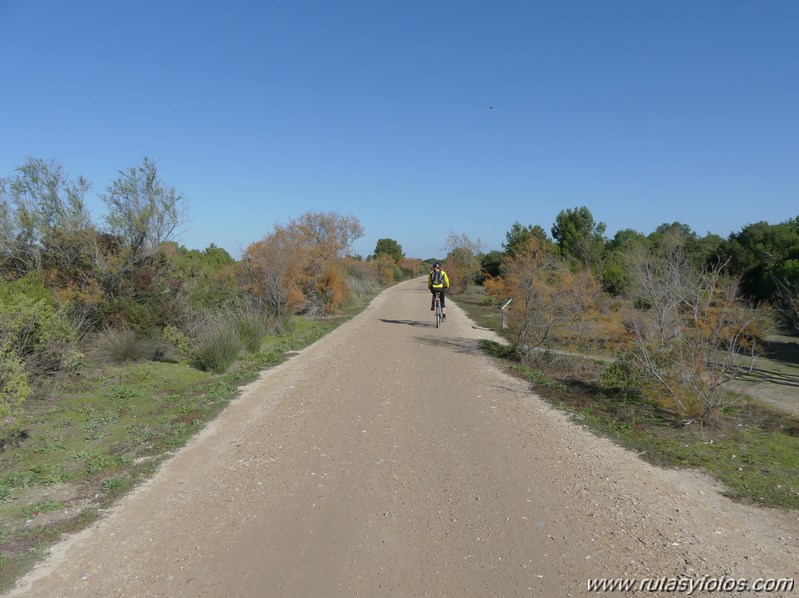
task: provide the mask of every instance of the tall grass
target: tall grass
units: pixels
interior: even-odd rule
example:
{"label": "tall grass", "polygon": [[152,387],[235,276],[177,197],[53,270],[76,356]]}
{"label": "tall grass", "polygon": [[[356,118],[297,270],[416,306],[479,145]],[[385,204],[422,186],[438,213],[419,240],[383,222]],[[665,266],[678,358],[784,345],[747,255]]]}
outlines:
{"label": "tall grass", "polygon": [[264,337],[269,333],[269,320],[267,315],[264,311],[252,306],[244,306],[229,312],[228,317],[233,329],[238,336],[244,348],[250,353],[256,353],[260,350]]}
{"label": "tall grass", "polygon": [[109,329],[102,332],[95,339],[93,352],[96,357],[106,362],[119,363],[144,359],[157,360],[164,360],[166,353],[166,346],[156,339],[140,337],[135,331],[127,327],[120,330]]}
{"label": "tall grass", "polygon": [[269,333],[277,335],[290,335],[295,333],[296,329],[296,322],[294,316],[290,314],[286,315],[283,315],[279,317],[272,317],[269,321]]}
{"label": "tall grass", "polygon": [[209,321],[203,328],[198,331],[193,343],[192,360],[199,369],[216,373],[224,373],[236,360],[242,351],[244,344],[236,330],[231,326],[228,318],[218,317]]}
{"label": "tall grass", "polygon": [[367,298],[376,294],[381,288],[380,284],[375,280],[362,278],[355,276],[347,276],[346,283],[350,291],[348,300],[348,304],[355,305]]}

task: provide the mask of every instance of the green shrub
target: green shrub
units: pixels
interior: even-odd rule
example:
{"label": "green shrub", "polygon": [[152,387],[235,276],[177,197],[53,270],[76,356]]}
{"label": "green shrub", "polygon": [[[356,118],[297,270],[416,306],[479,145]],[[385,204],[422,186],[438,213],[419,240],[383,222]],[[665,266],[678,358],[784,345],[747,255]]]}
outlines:
{"label": "green shrub", "polygon": [[47,375],[75,365],[81,356],[76,349],[77,336],[69,320],[65,309],[59,308],[37,274],[31,274],[15,281],[0,283],[0,343],[12,351],[21,360],[29,374],[38,375]]}
{"label": "green shrub", "polygon": [[21,405],[31,393],[27,372],[22,361],[9,344],[0,344],[0,423],[6,418],[13,418]]}
{"label": "green shrub", "polygon": [[632,397],[639,397],[641,394],[642,382],[639,371],[630,363],[624,360],[613,362],[604,368],[600,376],[600,383],[603,391],[613,393],[620,393]]}
{"label": "green shrub", "polygon": [[183,355],[187,357],[192,355],[192,342],[190,337],[174,325],[169,325],[164,328],[163,333],[164,340],[172,346],[176,350]]}

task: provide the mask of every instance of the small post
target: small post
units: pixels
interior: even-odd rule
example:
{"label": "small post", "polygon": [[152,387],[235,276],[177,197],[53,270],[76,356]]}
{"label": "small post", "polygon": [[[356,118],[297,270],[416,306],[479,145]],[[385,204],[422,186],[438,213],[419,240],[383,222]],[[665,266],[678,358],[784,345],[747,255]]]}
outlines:
{"label": "small post", "polygon": [[502,329],[508,329],[508,323],[507,308],[513,300],[511,296],[500,305],[500,309],[502,313]]}

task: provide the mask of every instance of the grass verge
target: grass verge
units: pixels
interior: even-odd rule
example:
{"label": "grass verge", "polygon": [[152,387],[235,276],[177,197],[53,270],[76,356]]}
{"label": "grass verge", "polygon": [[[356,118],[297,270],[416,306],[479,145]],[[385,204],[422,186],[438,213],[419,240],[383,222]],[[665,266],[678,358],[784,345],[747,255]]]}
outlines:
{"label": "grass verge", "polygon": [[[724,413],[713,427],[680,424],[667,412],[642,400],[602,388],[600,377],[604,364],[573,356],[546,354],[533,366],[522,365],[511,346],[485,341],[482,348],[501,363],[509,373],[526,379],[537,394],[556,407],[570,413],[576,421],[632,450],[651,463],[667,467],[700,469],[716,477],[727,487],[725,494],[736,500],[783,509],[799,509],[799,422],[797,418],[750,399],[746,399]],[[497,306],[490,304],[479,289],[472,288],[469,292],[451,297],[477,324],[501,333],[501,318]]]}
{"label": "grass verge", "polygon": [[265,337],[257,352],[244,354],[223,375],[201,370],[189,363],[141,362],[114,364],[102,359],[87,363],[81,371],[43,387],[25,404],[22,417],[11,427],[0,428],[0,593],[9,590],[18,579],[32,568],[64,534],[78,531],[95,521],[106,507],[154,473],[159,464],[211,420],[239,393],[239,387],[256,378],[261,371],[284,361],[290,352],[306,347],[361,311],[372,297],[365,297],[361,303],[340,316],[321,319],[294,318],[289,333]]}

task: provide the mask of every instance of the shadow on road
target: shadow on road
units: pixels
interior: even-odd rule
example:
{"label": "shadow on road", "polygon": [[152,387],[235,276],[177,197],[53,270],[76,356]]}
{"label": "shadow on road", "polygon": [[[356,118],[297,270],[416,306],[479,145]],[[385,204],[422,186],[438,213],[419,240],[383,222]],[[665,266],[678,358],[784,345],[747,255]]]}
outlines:
{"label": "shadow on road", "polygon": [[384,323],[397,324],[401,324],[420,327],[433,327],[436,325],[432,322],[421,322],[413,320],[400,320],[388,319],[380,318],[379,320]]}
{"label": "shadow on road", "polygon": [[769,371],[755,367],[750,373],[740,375],[739,379],[752,382],[767,382],[784,386],[799,387],[799,376]]}
{"label": "shadow on road", "polygon": [[414,339],[420,342],[419,343],[453,349],[458,352],[472,354],[481,352],[479,340],[475,339],[446,337],[426,336],[418,336]]}
{"label": "shadow on road", "polygon": [[763,356],[772,360],[792,365],[799,365],[799,341],[792,337],[777,337],[766,340],[764,349]]}

